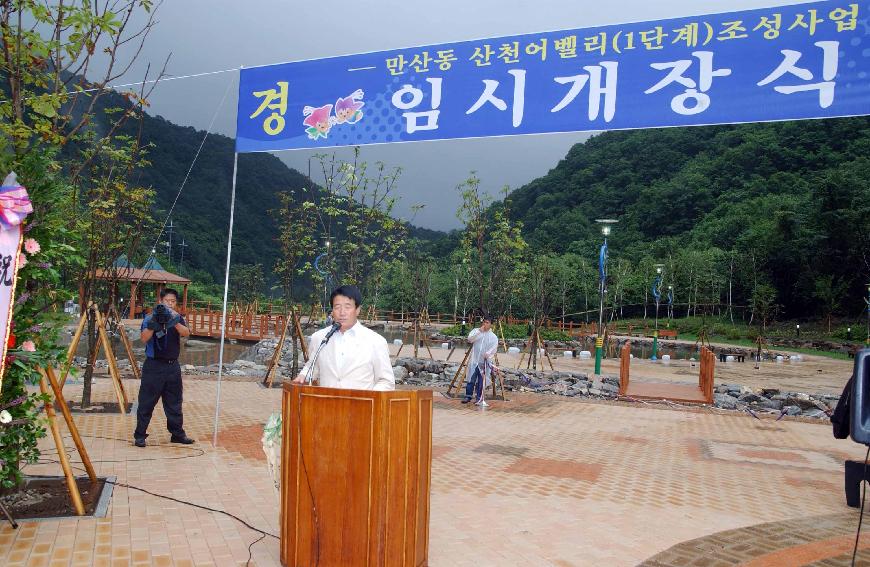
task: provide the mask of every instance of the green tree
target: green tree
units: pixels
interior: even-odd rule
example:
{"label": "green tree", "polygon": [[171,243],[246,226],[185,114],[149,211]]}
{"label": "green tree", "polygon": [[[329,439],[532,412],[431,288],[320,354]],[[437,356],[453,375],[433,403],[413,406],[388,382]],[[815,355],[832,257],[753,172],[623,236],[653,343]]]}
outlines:
{"label": "green tree", "polygon": [[758,316],[761,320],[762,331],[766,330],[768,323],[776,314],[778,307],[777,303],[776,290],[774,287],[766,283],[758,283],[755,287],[752,293],[751,302],[753,317]]}
{"label": "green tree", "polygon": [[290,304],[294,302],[294,285],[297,279],[312,274],[312,264],[317,247],[315,206],[313,202],[301,199],[297,195],[295,190],[278,193],[280,207],[271,210],[270,213],[275,220],[278,230],[277,240],[281,254],[275,265],[275,272],[280,280],[285,300]]}
{"label": "green tree", "polygon": [[262,294],[265,283],[263,268],[262,264],[241,264],[234,266],[230,276],[230,287],[229,292],[233,301],[240,302],[252,302],[258,299]]}
{"label": "green tree", "polygon": [[841,300],[847,289],[847,284],[843,280],[829,274],[821,276],[816,280],[815,291],[815,297],[819,300],[822,313],[826,320],[829,334],[831,333],[832,318],[835,311],[839,309]]}
{"label": "green tree", "polygon": [[484,246],[487,233],[486,209],[491,201],[490,197],[482,191],[480,186],[481,180],[476,176],[476,172],[472,171],[469,177],[456,188],[461,194],[462,201],[455,216],[466,226],[462,236],[462,247],[466,250],[473,250],[476,262],[476,271],[473,275],[477,282],[478,292],[478,310],[487,310],[485,268],[485,251]]}
{"label": "green tree", "polygon": [[[36,205],[28,226],[30,237],[40,243],[39,259],[25,266],[14,313],[14,325],[19,338],[32,340],[38,350],[13,354],[15,361],[8,369],[0,396],[0,405],[9,405],[14,418],[11,427],[3,427],[0,436],[0,484],[7,487],[20,481],[19,461],[32,461],[37,454],[36,438],[43,433],[36,417],[37,396],[25,394],[24,384],[37,378],[35,365],[55,364],[64,355],[57,343],[57,333],[64,320],[53,315],[58,303],[70,295],[65,287],[74,282],[79,285],[83,307],[95,298],[97,255],[111,256],[118,248],[114,243],[130,236],[127,222],[136,217],[149,192],[139,189],[130,190],[126,180],[141,160],[138,137],[122,132],[127,121],[139,117],[147,95],[156,83],[142,81],[142,90],[124,93],[128,102],[123,109],[113,109],[108,128],[99,131],[92,126],[107,85],[126,74],[154,23],[151,1],[139,0],[117,3],[77,3],[50,5],[32,0],[0,1],[0,75],[3,79],[0,107],[0,163],[4,171],[15,170]],[[94,252],[96,230],[109,231],[111,245]],[[91,83],[86,77],[100,58],[101,77]],[[145,23],[136,30],[131,22],[139,11],[146,12]],[[88,405],[90,367],[88,368],[83,405]],[[123,51],[132,48],[132,55],[124,64],[118,63]],[[91,323],[88,336],[94,346],[95,329]],[[126,208],[116,215],[108,210],[111,206]],[[141,222],[134,232],[141,234]]]}
{"label": "green tree", "polygon": [[378,161],[370,173],[368,164],[360,159],[360,149],[356,147],[352,161],[344,162],[333,156],[318,156],[324,180],[323,193],[314,200],[320,230],[323,237],[331,243],[329,263],[334,281],[357,284],[363,291],[373,296],[377,294],[374,288],[383,278],[374,277],[386,262],[400,255],[407,232],[407,226],[392,216],[397,200],[394,193],[401,173],[401,168],[388,169],[384,163]]}

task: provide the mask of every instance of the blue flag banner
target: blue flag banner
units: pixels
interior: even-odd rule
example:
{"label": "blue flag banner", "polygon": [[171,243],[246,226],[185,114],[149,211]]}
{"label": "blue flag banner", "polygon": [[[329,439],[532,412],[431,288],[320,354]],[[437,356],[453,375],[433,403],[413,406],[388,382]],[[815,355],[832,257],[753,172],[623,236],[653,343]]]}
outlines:
{"label": "blue flag banner", "polygon": [[247,152],[558,132],[680,126],[850,116],[870,114],[870,2],[828,1],[703,16],[493,38],[247,68],[240,72],[236,151]]}
{"label": "blue flag banner", "polygon": [[600,248],[599,259],[599,278],[603,283],[606,279],[606,266],[608,251],[606,239]]}
{"label": "blue flag banner", "polygon": [[657,276],[653,283],[651,288],[651,292],[657,303],[660,299],[661,295],[660,291],[661,289],[662,280],[661,276]]}

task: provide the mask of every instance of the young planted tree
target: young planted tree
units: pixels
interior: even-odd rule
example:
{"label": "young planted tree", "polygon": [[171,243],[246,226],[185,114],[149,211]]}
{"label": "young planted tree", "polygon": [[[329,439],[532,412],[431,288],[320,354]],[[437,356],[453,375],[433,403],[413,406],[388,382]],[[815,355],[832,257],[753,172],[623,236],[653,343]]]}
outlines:
{"label": "young planted tree", "polygon": [[513,292],[512,280],[515,279],[515,273],[527,250],[528,246],[522,235],[522,224],[509,219],[509,201],[507,197],[507,187],[504,187],[505,200],[494,209],[492,219],[489,223],[488,234],[485,245],[487,274],[486,279],[487,289],[489,293],[488,310],[493,313],[500,314],[508,312]]}
{"label": "young planted tree", "polygon": [[751,302],[753,317],[758,316],[761,320],[761,324],[762,332],[766,331],[766,327],[769,321],[775,317],[778,307],[776,300],[776,289],[772,286],[766,283],[758,283],[752,291]]}
{"label": "young planted tree", "polygon": [[298,279],[311,273],[313,260],[317,249],[317,229],[315,212],[316,206],[313,202],[301,199],[294,190],[277,193],[280,207],[271,210],[270,213],[275,220],[278,231],[276,239],[279,245],[280,256],[275,265],[275,274],[279,277],[284,297],[288,304],[292,304],[295,300],[294,288]]}
{"label": "young planted tree", "polygon": [[821,276],[816,279],[814,296],[819,300],[821,311],[827,322],[828,335],[832,329],[832,319],[834,312],[840,308],[840,304],[848,288],[848,284],[842,279],[830,274]]}
{"label": "young planted tree", "polygon": [[526,302],[529,309],[532,329],[530,340],[530,354],[533,368],[537,369],[537,351],[544,346],[537,342],[538,336],[537,332],[544,321],[550,316],[553,306],[557,300],[557,285],[555,273],[555,267],[557,260],[551,257],[536,254],[529,260],[525,273],[525,280],[524,293]]}
{"label": "young planted tree", "polygon": [[230,276],[229,294],[233,301],[241,303],[251,303],[257,300],[262,294],[265,283],[265,278],[262,264],[241,264],[234,266]]}
{"label": "young planted tree", "polygon": [[[317,247],[315,203],[299,198],[296,191],[292,190],[278,193],[280,206],[269,212],[275,220],[278,231],[276,239],[279,245],[280,255],[275,265],[275,273],[279,277],[286,305],[293,307],[297,301],[294,290],[297,279],[314,273],[313,262]],[[298,374],[298,357],[299,343],[305,338],[297,336],[296,325],[291,325],[292,350],[291,377]]]}
{"label": "young planted tree", "polygon": [[466,226],[462,236],[462,247],[466,250],[474,250],[473,264],[476,264],[472,277],[476,280],[478,291],[478,301],[477,310],[488,311],[487,290],[487,281],[485,275],[485,241],[488,230],[485,214],[491,199],[487,194],[483,193],[480,185],[481,181],[472,170],[468,179],[459,185],[457,189],[461,195],[462,201],[455,216]]}
{"label": "young planted tree", "polygon": [[462,246],[462,242],[467,244],[467,241],[463,240],[460,245],[451,255],[448,260],[448,269],[453,286],[453,317],[455,321],[460,315],[462,320],[466,320],[468,309],[469,299],[473,290],[473,284],[476,283],[473,277],[474,270],[471,261],[471,250],[466,246]]}
{"label": "young planted tree", "polygon": [[[0,397],[0,405],[12,413],[13,421],[0,429],[0,485],[8,487],[20,481],[19,462],[31,462],[37,456],[36,438],[45,433],[37,421],[37,396],[25,392],[24,383],[36,379],[35,364],[52,364],[64,357],[57,341],[57,330],[65,322],[54,314],[59,303],[71,296],[70,282],[79,283],[83,306],[95,298],[97,283],[97,267],[93,248],[105,242],[95,242],[95,232],[102,229],[113,243],[103,251],[106,258],[126,246],[117,246],[117,241],[131,239],[131,233],[142,234],[140,222],[131,231],[128,223],[138,216],[149,195],[145,189],[129,187],[126,180],[133,167],[141,163],[136,134],[123,131],[125,123],[138,116],[154,83],[143,81],[141,90],[124,93],[126,104],[108,114],[102,102],[107,92],[106,87],[128,72],[155,21],[151,0],[107,1],[49,4],[32,0],[0,0],[0,155],[3,174],[14,169],[34,202],[34,213],[27,224],[28,234],[38,246],[30,245],[36,257],[24,267],[13,320],[23,351],[7,360],[7,371]],[[145,12],[144,24],[133,26],[134,14]],[[89,405],[89,383],[87,379],[83,405]],[[113,287],[110,282],[100,287],[105,291]],[[88,335],[95,337],[93,325]],[[116,214],[111,208],[124,208]]]}
{"label": "young planted tree", "polygon": [[398,199],[394,196],[401,169],[388,170],[383,162],[377,162],[370,174],[368,164],[360,159],[360,149],[355,148],[353,161],[343,162],[334,157],[318,156],[324,179],[323,192],[313,200],[322,236],[332,243],[330,251],[334,281],[357,284],[364,292],[372,292],[371,288],[377,280],[374,275],[384,262],[396,257],[400,254],[407,231],[405,224],[392,217]]}

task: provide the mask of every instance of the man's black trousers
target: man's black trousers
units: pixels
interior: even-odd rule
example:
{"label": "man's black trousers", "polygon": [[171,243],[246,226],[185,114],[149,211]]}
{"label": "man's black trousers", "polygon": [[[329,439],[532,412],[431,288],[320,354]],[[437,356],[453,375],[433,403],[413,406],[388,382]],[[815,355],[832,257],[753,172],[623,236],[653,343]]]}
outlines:
{"label": "man's black trousers", "polygon": [[142,371],[142,375],[138,398],[137,426],[133,436],[137,439],[144,439],[148,436],[147,431],[153,411],[158,399],[162,398],[163,406],[167,421],[167,428],[173,438],[182,438],[186,437],[183,425],[182,405],[183,389],[180,366],[177,361],[167,361],[158,359],[146,358]]}

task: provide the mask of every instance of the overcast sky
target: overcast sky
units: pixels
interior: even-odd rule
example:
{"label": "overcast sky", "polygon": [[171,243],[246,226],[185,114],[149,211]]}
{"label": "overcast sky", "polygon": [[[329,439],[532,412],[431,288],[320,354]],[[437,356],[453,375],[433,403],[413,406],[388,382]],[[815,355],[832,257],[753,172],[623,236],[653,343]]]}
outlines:
{"label": "overcast sky", "polygon": [[[139,79],[146,61],[158,66],[171,51],[168,74],[178,76],[266,64],[482,38],[795,4],[800,2],[778,0],[608,0],[443,0],[439,2],[318,0],[306,3],[298,0],[165,0],[158,11],[159,23],[151,33],[139,64],[127,78]],[[362,147],[362,159],[401,167],[399,217],[408,218],[411,205],[425,204],[414,224],[437,229],[455,228],[459,224],[454,214],[460,199],[455,187],[476,169],[484,187],[495,196],[505,184],[514,189],[551,170],[574,143],[585,140],[590,134],[578,133],[412,143]],[[151,112],[178,124],[206,129],[217,111],[229,83],[233,83],[212,130],[234,137],[238,73],[228,72],[197,78],[167,81],[159,85],[151,98]],[[316,152],[296,150],[276,154],[292,167],[307,174],[309,158]],[[339,149],[338,156],[350,155],[350,149]]]}

